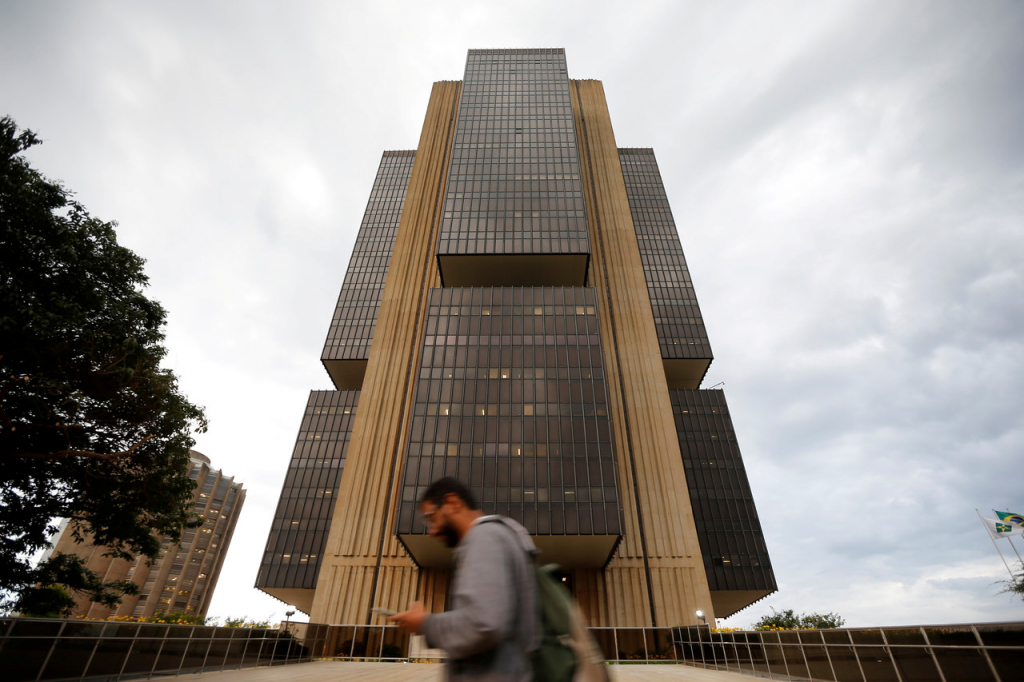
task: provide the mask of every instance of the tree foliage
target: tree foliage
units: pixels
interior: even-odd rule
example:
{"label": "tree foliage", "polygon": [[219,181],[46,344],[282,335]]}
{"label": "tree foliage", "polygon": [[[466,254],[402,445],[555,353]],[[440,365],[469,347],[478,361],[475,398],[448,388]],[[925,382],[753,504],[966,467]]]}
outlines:
{"label": "tree foliage", "polygon": [[22,591],[15,608],[23,615],[45,617],[69,617],[75,605],[74,595],[86,595],[90,601],[113,607],[120,603],[124,595],[135,595],[139,593],[138,585],[130,581],[117,581],[103,582],[100,576],[87,568],[82,558],[73,554],[58,554],[39,566],[34,575],[35,582],[42,586]]}
{"label": "tree foliage", "polygon": [[0,591],[25,596],[33,584],[62,584],[103,600],[112,592],[123,592],[126,585],[96,586],[81,564],[58,556],[33,569],[27,557],[45,547],[55,519],[69,517],[75,538],[106,546],[114,557],[157,556],[163,534],[177,540],[183,528],[197,526],[190,502],[194,485],[187,473],[191,433],[207,428],[203,411],[180,394],[174,374],[163,368],[165,309],[142,293],[148,282],[141,257],[116,242],[115,223],[94,219],[62,184],[48,180],[30,166],[22,153],[40,142],[32,131],[20,131],[9,117],[0,118],[0,554]]}
{"label": "tree foliage", "polygon": [[772,613],[761,617],[753,626],[752,630],[780,630],[803,629],[825,629],[842,627],[846,620],[836,613],[832,612],[825,614],[796,614],[792,609],[777,611],[772,607]]}
{"label": "tree foliage", "polygon": [[17,603],[16,607],[21,616],[36,618],[64,618],[70,616],[75,604],[74,598],[69,590],[63,586],[52,584],[27,591],[23,593]]}
{"label": "tree foliage", "polygon": [[1012,580],[1000,581],[1004,586],[1000,593],[1008,593],[1016,596],[1024,601],[1024,561],[1017,566],[1018,572],[1012,575]]}

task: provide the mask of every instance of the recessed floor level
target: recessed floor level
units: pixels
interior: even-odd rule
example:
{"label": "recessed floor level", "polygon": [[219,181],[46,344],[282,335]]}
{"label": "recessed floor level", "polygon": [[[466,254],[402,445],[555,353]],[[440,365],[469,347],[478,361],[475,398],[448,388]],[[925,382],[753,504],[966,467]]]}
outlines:
{"label": "recessed floor level", "polygon": [[[532,538],[536,546],[540,550],[539,563],[544,564],[554,563],[564,569],[585,568],[600,568],[606,564],[619,539],[620,535],[550,535],[532,534]],[[409,552],[422,568],[445,568],[453,565],[452,551],[433,538],[426,535],[400,534],[399,537]]]}

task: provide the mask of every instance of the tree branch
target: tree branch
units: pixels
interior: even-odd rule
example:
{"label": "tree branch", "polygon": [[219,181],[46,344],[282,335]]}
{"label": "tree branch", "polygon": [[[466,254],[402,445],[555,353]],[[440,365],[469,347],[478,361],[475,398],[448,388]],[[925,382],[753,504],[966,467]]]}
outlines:
{"label": "tree branch", "polygon": [[153,437],[151,433],[140,441],[132,446],[127,450],[121,452],[106,454],[83,450],[59,450],[50,454],[36,453],[12,453],[17,457],[28,459],[46,460],[63,459],[74,457],[79,457],[106,461],[131,456],[140,446]]}

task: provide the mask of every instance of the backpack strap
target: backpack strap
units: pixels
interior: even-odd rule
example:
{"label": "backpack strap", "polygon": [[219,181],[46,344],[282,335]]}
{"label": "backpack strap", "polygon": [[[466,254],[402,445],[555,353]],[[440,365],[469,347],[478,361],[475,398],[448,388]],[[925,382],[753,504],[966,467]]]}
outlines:
{"label": "backpack strap", "polygon": [[[535,591],[540,608],[540,596],[536,586],[536,565],[533,555],[524,547],[520,541],[519,533],[503,521],[503,517],[496,515],[486,515],[477,520],[477,524],[491,523],[498,524],[506,530],[505,536],[511,544],[513,551],[519,551],[527,557],[527,571],[526,580],[535,585]],[[518,626],[513,634],[513,638],[526,660],[531,662],[532,654],[526,644],[519,639]],[[537,631],[536,635],[538,644],[543,635],[543,624],[538,613]],[[519,613],[517,610],[516,619],[517,626],[519,623]]]}

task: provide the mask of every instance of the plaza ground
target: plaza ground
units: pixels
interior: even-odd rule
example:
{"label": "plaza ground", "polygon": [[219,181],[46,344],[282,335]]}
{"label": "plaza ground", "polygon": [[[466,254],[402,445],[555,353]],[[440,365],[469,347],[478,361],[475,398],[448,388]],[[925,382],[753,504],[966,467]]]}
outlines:
{"label": "plaza ground", "polygon": [[[442,665],[432,663],[396,663],[319,661],[283,666],[265,667],[213,672],[179,676],[177,680],[203,682],[314,682],[344,680],[348,682],[433,682],[441,680]],[[609,666],[613,682],[750,682],[750,676],[733,673],[707,670],[679,664],[628,664]]]}

